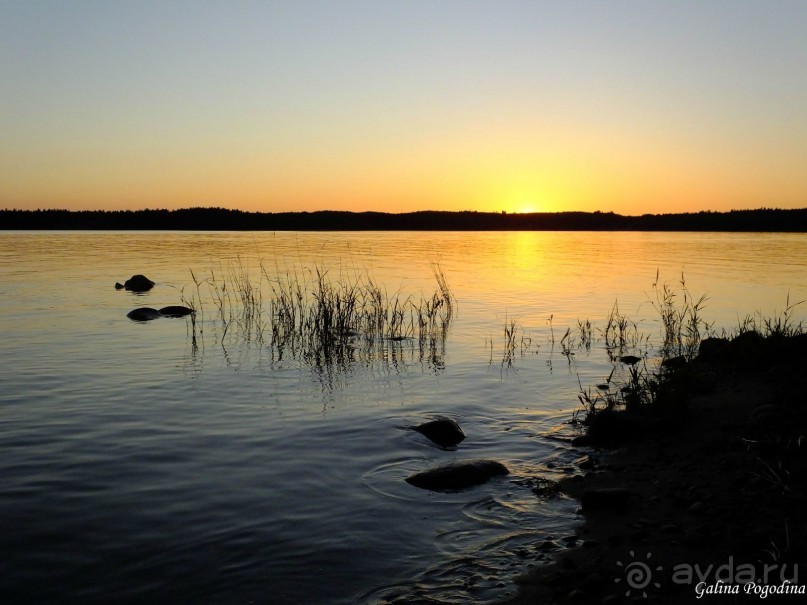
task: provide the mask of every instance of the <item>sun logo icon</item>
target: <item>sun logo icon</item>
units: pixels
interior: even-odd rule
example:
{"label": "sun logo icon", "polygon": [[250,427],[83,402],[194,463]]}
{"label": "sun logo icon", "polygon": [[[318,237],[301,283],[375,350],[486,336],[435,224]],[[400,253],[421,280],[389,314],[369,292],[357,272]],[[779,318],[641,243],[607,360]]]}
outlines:
{"label": "sun logo icon", "polygon": [[635,553],[632,549],[629,553],[632,560],[625,564],[621,561],[617,561],[617,566],[624,567],[624,578],[620,577],[615,578],[615,583],[619,583],[624,579],[628,587],[625,596],[629,598],[632,590],[640,591],[643,598],[647,598],[649,594],[644,590],[652,583],[655,588],[660,588],[660,583],[656,582],[652,582],[653,571],[660,571],[664,568],[660,565],[651,570],[649,562],[653,554],[648,552],[644,561],[640,560],[636,560]]}

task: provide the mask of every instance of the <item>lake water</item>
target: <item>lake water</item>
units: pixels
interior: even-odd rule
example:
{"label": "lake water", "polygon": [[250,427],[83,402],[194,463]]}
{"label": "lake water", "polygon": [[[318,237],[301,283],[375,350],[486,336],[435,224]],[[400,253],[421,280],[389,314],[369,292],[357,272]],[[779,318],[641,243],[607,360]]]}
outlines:
{"label": "lake water", "polygon": [[[692,296],[708,295],[704,316],[718,328],[734,329],[745,315],[773,316],[807,297],[807,236],[800,234],[572,233],[138,233],[0,232],[0,285],[5,303],[0,311],[0,602],[107,602],[368,604],[386,602],[485,603],[512,590],[513,576],[542,561],[538,544],[573,532],[576,502],[535,496],[530,480],[573,472],[576,455],[566,444],[579,388],[601,382],[614,367],[600,341],[563,356],[560,338],[580,320],[590,319],[596,339],[614,303],[648,335],[635,352],[652,356],[660,327],[652,303],[656,278],[680,291],[681,273]],[[319,267],[333,283],[368,274],[392,296],[418,301],[434,292],[433,262],[441,266],[457,302],[446,337],[352,344],[347,356],[322,361],[293,348],[277,349],[270,340],[269,284],[273,276],[293,274],[309,282]],[[508,465],[512,474],[462,492],[440,494],[412,487],[403,480],[412,473],[440,463],[468,458],[494,458]],[[264,290],[260,325],[243,320],[237,298],[230,298],[233,320],[224,326],[210,283],[222,283],[228,274],[245,276]],[[442,450],[408,428],[435,415],[452,416],[468,436],[455,450]],[[189,318],[134,322],[125,315],[135,307],[177,305],[185,299],[202,304],[194,326]],[[158,283],[145,295],[115,290],[114,284],[140,272]],[[504,326],[515,320],[517,348],[505,363]],[[806,304],[791,310],[796,321],[805,319]]]}

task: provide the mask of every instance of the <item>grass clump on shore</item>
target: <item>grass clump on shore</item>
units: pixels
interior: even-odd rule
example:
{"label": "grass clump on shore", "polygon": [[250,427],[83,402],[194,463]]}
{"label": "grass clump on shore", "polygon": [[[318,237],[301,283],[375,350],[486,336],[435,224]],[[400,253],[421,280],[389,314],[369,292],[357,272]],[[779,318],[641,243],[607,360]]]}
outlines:
{"label": "grass clump on shore", "polygon": [[[581,474],[561,479],[560,490],[580,500],[585,522],[578,535],[584,547],[557,554],[556,564],[536,569],[519,579],[519,593],[507,604],[586,602],[626,602],[622,561],[626,551],[641,550],[659,564],[652,576],[659,581],[640,596],[656,603],[689,603],[700,598],[697,587],[711,585],[731,587],[746,595],[754,582],[772,591],[805,590],[796,581],[795,571],[807,560],[807,528],[799,521],[807,504],[807,409],[803,395],[807,385],[803,369],[807,360],[807,333],[788,297],[785,311],[766,318],[759,313],[742,319],[733,331],[717,334],[702,317],[703,300],[662,287],[654,306],[661,315],[661,338],[657,357],[620,355],[607,379],[594,388],[580,385],[582,409],[576,417],[586,430],[572,444],[607,448],[619,446],[601,458],[598,453],[581,457]],[[736,575],[724,582],[717,571],[727,568],[776,569],[775,577],[749,580]],[[684,564],[699,564],[705,575],[691,581],[669,573]],[[613,378],[627,369],[625,381]]]}
{"label": "grass clump on shore", "polygon": [[[795,349],[804,347],[804,323],[795,321],[794,310],[801,302],[793,304],[788,300],[784,311],[771,317],[764,317],[759,313],[743,318],[733,332],[723,331],[719,337],[703,314],[707,296],[694,297],[689,291],[682,274],[678,290],[665,283],[660,285],[657,272],[650,304],[658,315],[660,326],[660,344],[654,347],[656,355],[649,360],[651,337],[640,335],[636,324],[620,313],[616,303],[611,311],[605,329],[601,332],[614,367],[605,381],[593,387],[586,387],[578,380],[580,409],[573,414],[572,423],[584,426],[587,430],[587,438],[600,444],[618,442],[630,437],[648,418],[680,420],[688,398],[707,387],[703,369],[729,364],[736,368],[758,367],[798,353]],[[646,346],[645,353],[639,356],[624,353],[632,349],[638,350],[638,342]]]}

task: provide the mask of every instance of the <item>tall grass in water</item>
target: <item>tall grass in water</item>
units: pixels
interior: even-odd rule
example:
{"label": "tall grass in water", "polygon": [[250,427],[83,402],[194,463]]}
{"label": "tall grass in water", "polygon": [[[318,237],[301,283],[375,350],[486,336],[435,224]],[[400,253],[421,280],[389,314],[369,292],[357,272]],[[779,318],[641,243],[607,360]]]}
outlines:
{"label": "tall grass in water", "polygon": [[618,302],[616,300],[606,319],[606,324],[605,328],[600,330],[602,336],[605,342],[605,347],[612,359],[618,358],[626,348],[636,348],[642,339],[636,323],[620,312]]}
{"label": "tall grass in water", "polygon": [[255,338],[261,342],[263,336],[262,323],[262,293],[260,279],[256,282],[251,276],[249,268],[240,257],[219,265],[218,276],[215,270],[211,269],[205,281],[222,328],[222,343],[233,325],[238,329],[240,337],[249,340]]}
{"label": "tall grass in water", "polygon": [[180,303],[193,311],[188,315],[190,322],[188,330],[188,335],[191,340],[191,350],[194,355],[198,351],[199,345],[200,337],[203,331],[202,327],[204,311],[200,287],[204,281],[198,279],[191,268],[190,272],[195,288],[194,290],[186,294],[184,286],[180,290]]}
{"label": "tall grass in water", "polygon": [[[317,365],[350,361],[358,347],[368,352],[388,346],[389,342],[412,340],[434,352],[438,341],[444,340],[454,314],[454,299],[442,269],[435,263],[432,268],[437,285],[432,295],[418,298],[399,291],[390,293],[368,273],[340,269],[336,275],[322,266],[285,268],[275,266],[273,272],[262,260],[256,275],[239,258],[211,271],[204,281],[221,327],[222,346],[228,337],[268,345],[273,357],[295,356]],[[192,273],[198,291],[199,282]]]}
{"label": "tall grass in water", "polygon": [[[634,410],[644,406],[675,400],[678,396],[676,392],[686,378],[670,369],[695,358],[703,337],[711,332],[713,326],[705,320],[702,313],[707,299],[705,295],[696,298],[689,292],[683,273],[680,279],[680,290],[659,281],[659,272],[652,284],[654,295],[648,298],[660,321],[660,344],[651,347],[652,335],[642,335],[636,323],[619,311],[618,303],[614,304],[607,318],[606,325],[600,332],[614,367],[606,380],[594,389],[580,387],[578,397],[585,413],[583,422],[590,422],[599,411],[620,408]],[[658,368],[648,367],[647,349],[655,348],[660,358]],[[645,353],[638,356],[624,353],[644,347]],[[586,332],[581,325],[580,332]]]}
{"label": "tall grass in water", "polygon": [[683,273],[680,279],[681,292],[676,292],[667,282],[659,286],[659,274],[657,270],[656,278],[653,284],[656,299],[651,299],[651,304],[659,315],[662,323],[663,343],[660,350],[663,359],[668,359],[679,356],[689,360],[693,359],[697,353],[703,335],[711,330],[712,324],[706,322],[702,315],[707,299],[706,295],[702,295],[697,299],[690,294]]}
{"label": "tall grass in water", "polygon": [[[502,370],[513,368],[517,355],[523,357],[532,345],[532,339],[527,335],[517,319],[505,317],[505,320],[502,335],[502,345],[501,366]],[[490,364],[492,365],[494,357],[494,339],[492,336],[489,341],[490,355]]]}

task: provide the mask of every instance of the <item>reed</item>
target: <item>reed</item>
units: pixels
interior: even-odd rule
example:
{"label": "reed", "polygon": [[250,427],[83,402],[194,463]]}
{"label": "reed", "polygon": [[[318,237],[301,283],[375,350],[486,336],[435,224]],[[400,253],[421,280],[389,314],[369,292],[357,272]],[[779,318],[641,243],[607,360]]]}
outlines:
{"label": "reed", "polygon": [[[514,318],[506,316],[501,334],[501,339],[498,345],[501,351],[500,360],[500,364],[502,371],[514,368],[517,357],[524,357],[532,347],[532,339],[526,332],[518,320]],[[489,365],[493,365],[495,354],[494,352],[497,347],[497,340],[492,335],[491,338],[486,340],[486,346],[490,351]]]}
{"label": "reed", "polygon": [[578,318],[577,321],[577,329],[580,349],[581,348],[589,351],[593,342],[593,326],[589,319],[582,320]]}
{"label": "reed", "polygon": [[180,301],[182,305],[189,308],[193,311],[188,315],[190,322],[188,330],[188,334],[191,339],[191,349],[194,354],[198,351],[200,339],[203,344],[203,339],[196,337],[202,335],[203,329],[202,330],[204,312],[204,308],[200,289],[203,281],[197,279],[192,269],[189,270],[194,284],[194,288],[193,292],[186,294],[184,285],[180,290]]}
{"label": "reed", "polygon": [[[599,332],[614,367],[605,382],[598,385],[596,389],[584,388],[578,378],[580,388],[578,398],[582,406],[583,419],[578,411],[572,421],[590,424],[598,413],[604,410],[624,409],[630,412],[648,406],[679,403],[688,384],[685,373],[672,371],[668,361],[678,357],[683,364],[692,361],[697,354],[703,336],[712,332],[712,325],[703,318],[706,296],[695,297],[689,292],[683,273],[680,279],[680,289],[676,290],[667,283],[660,284],[658,270],[653,284],[654,296],[649,300],[660,319],[661,345],[651,347],[651,335],[641,333],[636,322],[620,312],[618,302],[614,303],[606,319],[605,328]],[[655,348],[661,360],[657,367],[649,368],[647,354],[625,355],[626,350],[645,351]],[[581,346],[589,341],[591,329],[590,322],[578,322]],[[569,349],[565,345],[564,354]]]}
{"label": "reed", "polygon": [[793,316],[795,308],[805,302],[790,303],[790,295],[788,294],[784,311],[775,313],[770,317],[765,317],[759,310],[752,315],[747,315],[738,321],[738,326],[732,333],[728,333],[724,330],[721,336],[729,338],[748,332],[757,332],[766,337],[789,337],[801,335],[805,332],[805,326],[803,321],[796,322]]}
{"label": "reed", "polygon": [[277,359],[289,354],[317,365],[349,361],[357,347],[370,354],[383,347],[383,343],[413,340],[433,352],[438,350],[437,342],[445,339],[454,313],[454,298],[445,275],[438,263],[432,265],[436,286],[432,295],[418,299],[399,290],[390,293],[368,273],[341,269],[336,276],[322,266],[282,269],[276,265],[272,272],[261,259],[258,272],[254,271],[239,257],[209,271],[206,278],[198,281],[191,271],[198,293],[201,283],[207,286],[209,299],[215,308],[222,346],[226,339],[234,338],[266,344]]}
{"label": "reed", "polygon": [[676,292],[670,285],[666,283],[659,285],[659,273],[658,270],[653,285],[655,296],[649,301],[659,315],[662,323],[663,343],[660,349],[663,359],[681,356],[688,360],[693,359],[697,353],[703,335],[711,331],[712,325],[704,320],[702,312],[708,299],[704,294],[697,298],[692,296],[687,287],[683,272],[680,279],[680,291]]}
{"label": "reed", "polygon": [[776,314],[772,317],[763,319],[764,330],[764,335],[768,336],[785,337],[790,337],[802,334],[804,333],[804,325],[802,321],[795,323],[793,316],[794,309],[806,301],[801,301],[791,304],[790,299],[790,295],[788,292],[784,311]]}
{"label": "reed", "polygon": [[606,349],[613,359],[619,357],[626,348],[636,348],[641,340],[641,336],[636,323],[620,312],[618,302],[616,300],[606,319],[606,324],[605,328],[601,330],[601,335],[604,340]]}

